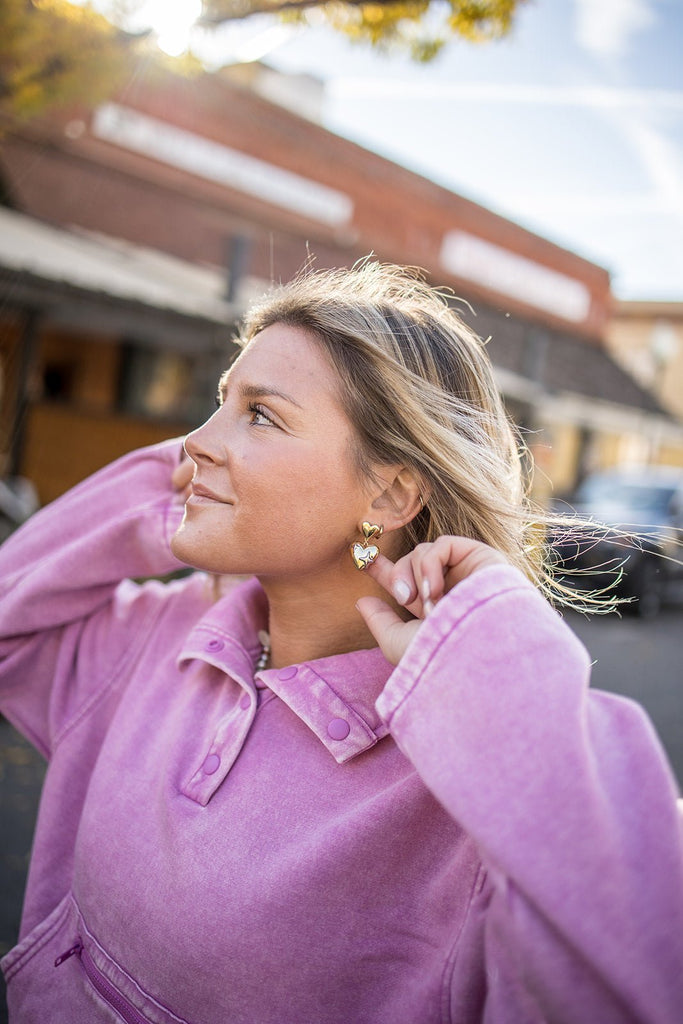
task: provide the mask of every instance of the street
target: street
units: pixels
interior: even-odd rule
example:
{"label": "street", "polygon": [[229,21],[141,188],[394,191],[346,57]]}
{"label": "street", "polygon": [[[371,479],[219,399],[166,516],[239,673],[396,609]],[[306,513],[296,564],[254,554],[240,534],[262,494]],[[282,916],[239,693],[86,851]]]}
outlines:
{"label": "street", "polygon": [[[615,616],[586,618],[572,613],[566,616],[567,622],[582,639],[594,659],[593,687],[621,693],[638,700],[647,710],[667,751],[680,784],[683,788],[683,608],[668,608],[654,621],[643,622],[630,618],[621,619]],[[21,901],[40,786],[44,772],[42,759],[24,742],[4,719],[0,719],[0,954],[8,951],[15,942],[18,930]],[[6,1017],[3,997],[0,1009],[0,1024],[4,1024]]]}
{"label": "street", "polygon": [[667,607],[654,621],[641,621],[631,617],[603,616],[584,617],[573,613],[565,615],[567,622],[582,640],[593,658],[592,684],[594,688],[619,693],[637,700],[647,711],[666,750],[680,787],[683,788],[683,607]]}

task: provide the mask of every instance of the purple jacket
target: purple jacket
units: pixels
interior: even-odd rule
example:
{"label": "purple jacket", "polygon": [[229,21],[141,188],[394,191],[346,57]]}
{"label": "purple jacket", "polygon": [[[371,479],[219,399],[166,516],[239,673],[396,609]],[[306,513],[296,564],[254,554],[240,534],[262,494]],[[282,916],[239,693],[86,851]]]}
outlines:
{"label": "purple jacket", "polygon": [[210,580],[198,573],[171,583],[129,581],[178,568],[167,544],[182,512],[169,487],[178,441],[127,455],[37,515],[1,548],[2,711],[50,760],[39,816],[19,945],[3,959],[12,1021],[24,1024],[98,1024],[112,1021],[205,1024],[570,1024],[679,1024],[683,1017],[683,851],[675,785],[652,729],[640,708],[626,700],[588,689],[587,653],[561,619],[515,569],[494,565],[470,577],[441,600],[394,671],[376,648],[253,675],[266,613],[265,595],[254,579],[234,586],[215,602]]}

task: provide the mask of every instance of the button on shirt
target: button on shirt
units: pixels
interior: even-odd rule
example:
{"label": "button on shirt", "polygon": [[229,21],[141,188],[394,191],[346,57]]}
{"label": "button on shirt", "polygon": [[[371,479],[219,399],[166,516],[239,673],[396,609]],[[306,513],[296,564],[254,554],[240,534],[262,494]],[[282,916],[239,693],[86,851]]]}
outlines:
{"label": "button on shirt", "polygon": [[[205,805],[227,776],[246,741],[257,712],[269,697],[279,699],[310,729],[338,764],[343,764],[374,745],[388,733],[374,705],[392,670],[378,647],[277,669],[266,669],[253,676],[255,662],[260,652],[254,626],[265,613],[263,592],[257,581],[249,581],[240,590],[240,614],[236,617],[234,593],[219,601],[189,635],[177,659],[181,672],[191,672],[192,663],[205,663],[225,673],[220,695],[216,697],[212,727],[204,733],[201,764],[188,775],[181,788],[185,795]],[[245,611],[255,617],[245,629]]]}

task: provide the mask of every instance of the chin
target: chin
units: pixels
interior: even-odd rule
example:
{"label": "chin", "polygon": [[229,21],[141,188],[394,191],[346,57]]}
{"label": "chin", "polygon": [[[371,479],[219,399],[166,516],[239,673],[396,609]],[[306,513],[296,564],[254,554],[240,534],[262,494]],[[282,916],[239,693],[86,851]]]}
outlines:
{"label": "chin", "polygon": [[181,561],[194,568],[211,572],[216,571],[214,566],[206,563],[212,561],[207,558],[206,544],[198,544],[189,536],[182,523],[170,541],[170,549],[174,556]]}
{"label": "chin", "polygon": [[226,559],[224,551],[222,557],[216,557],[216,552],[220,547],[219,542],[213,542],[204,534],[197,536],[192,527],[183,522],[170,540],[170,549],[174,556],[189,566],[208,573],[216,575],[252,574],[250,570],[245,570],[240,566],[226,565]]}

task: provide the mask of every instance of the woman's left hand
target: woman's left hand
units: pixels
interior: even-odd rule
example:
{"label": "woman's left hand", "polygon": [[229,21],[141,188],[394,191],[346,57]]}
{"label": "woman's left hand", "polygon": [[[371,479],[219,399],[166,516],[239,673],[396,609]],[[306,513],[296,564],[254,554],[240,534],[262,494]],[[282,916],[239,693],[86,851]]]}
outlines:
{"label": "woman's left hand", "polygon": [[388,661],[397,664],[426,616],[432,611],[437,601],[463,580],[478,570],[492,564],[508,564],[504,556],[484,543],[459,536],[441,536],[434,542],[421,544],[395,563],[381,554],[365,571],[414,617],[405,622],[382,598],[368,596],[358,599],[357,607]]}
{"label": "woman's left hand", "polygon": [[191,494],[191,484],[196,466],[195,464],[183,451],[181,455],[181,460],[174,469],[171,478],[171,483],[179,502],[184,503]]}

